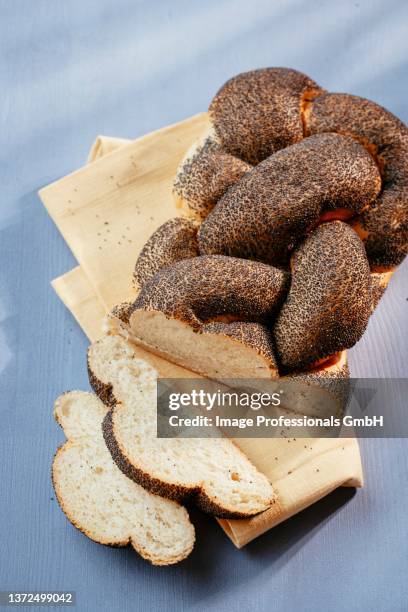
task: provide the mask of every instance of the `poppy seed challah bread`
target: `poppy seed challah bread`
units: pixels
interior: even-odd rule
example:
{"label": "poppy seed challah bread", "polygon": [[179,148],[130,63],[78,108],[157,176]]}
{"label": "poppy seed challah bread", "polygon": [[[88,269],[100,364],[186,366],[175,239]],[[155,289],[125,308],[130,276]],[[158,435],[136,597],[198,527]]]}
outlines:
{"label": "poppy seed challah bread", "polygon": [[[154,283],[145,285],[134,305],[116,310],[110,321],[111,329],[128,335],[157,353],[204,374],[216,377],[259,374],[269,376],[305,368],[315,368],[358,341],[364,331],[369,315],[382,295],[393,271],[392,265],[399,262],[407,251],[407,128],[392,114],[371,102],[354,96],[327,93],[305,75],[289,69],[271,68],[241,74],[227,82],[215,96],[209,107],[210,130],[188,154],[176,173],[175,190],[181,198],[181,182],[189,188],[185,200],[192,210],[197,192],[206,204],[198,207],[203,218],[197,234],[200,255],[242,258],[285,268],[294,252],[292,269],[297,271],[288,296],[274,322],[272,313],[262,321],[257,312],[241,312],[237,304],[223,308],[221,321],[213,299],[220,287],[206,274],[201,278],[202,259],[185,260],[183,270],[191,269],[207,291],[205,316],[196,316],[189,306],[192,297],[185,294],[184,277],[172,287],[175,296],[166,291],[158,298],[164,278],[171,284],[177,264],[151,278]],[[245,350],[237,359],[232,372],[224,366],[235,352],[230,340],[239,338],[241,346],[254,349],[262,361],[254,368],[244,369]],[[248,164],[241,177],[231,170],[228,186],[228,163],[217,174],[207,159],[222,153]],[[327,263],[318,272],[297,267],[305,239],[309,256],[320,257]],[[347,221],[364,241],[372,273],[370,277],[361,243],[349,227],[329,224],[336,219]],[[343,294],[336,296],[333,278],[354,297],[338,306]],[[313,311],[313,299],[306,296],[306,287],[316,289],[317,308]],[[314,324],[303,333],[301,313]],[[303,285],[301,300],[296,303],[294,288]],[[297,338],[291,349],[284,337],[292,338]],[[339,237],[337,248],[327,237]],[[347,260],[352,275],[340,264]],[[275,339],[271,341],[270,328],[274,327]],[[324,304],[323,295],[335,305]],[[315,228],[329,222],[328,228]],[[254,329],[245,328],[250,321]],[[341,317],[336,327],[335,316]],[[346,325],[347,316],[353,325]],[[234,286],[242,280],[237,276]]]}
{"label": "poppy seed challah bread", "polygon": [[91,346],[87,357],[90,382],[100,399],[88,393],[72,392],[58,399],[55,413],[69,440],[57,451],[53,465],[53,482],[60,505],[72,523],[97,542],[121,546],[130,543],[144,558],[162,566],[186,558],[194,545],[194,529],[184,508],[158,494],[177,501],[192,499],[207,512],[227,518],[249,517],[268,508],[275,500],[270,482],[226,439],[157,439],[156,372],[137,357],[128,338],[179,364],[213,378],[275,378],[275,386],[287,382],[284,411],[317,416],[340,415],[348,397],[348,373],[346,350],[361,338],[372,310],[380,298],[396,265],[400,263],[408,251],[408,130],[398,119],[380,106],[356,96],[327,93],[305,75],[286,68],[269,68],[241,74],[227,82],[214,97],[209,109],[210,130],[188,150],[178,169],[173,190],[176,201],[192,219],[172,219],[157,230],[142,249],[133,276],[141,291],[135,303],[119,305],[108,319],[111,334]]}
{"label": "poppy seed challah bread", "polygon": [[309,231],[316,225],[322,212],[328,209],[348,209],[352,215],[362,210],[374,200],[381,188],[381,179],[376,165],[365,149],[351,138],[335,134],[322,134],[307,138],[278,152],[262,162],[238,181],[219,201],[213,210],[203,222],[199,230],[199,248],[201,254],[222,254],[259,260],[276,265],[285,264],[292,248]]}
{"label": "poppy seed challah bread", "polygon": [[61,508],[71,523],[91,539],[102,544],[114,546],[124,546],[131,544],[141,556],[156,565],[166,565],[175,563],[187,557],[193,548],[195,539],[194,528],[185,509],[174,502],[152,494],[123,475],[113,461],[104,441],[101,426],[108,408],[92,394],[79,391],[63,394],[55,403],[55,418],[64,430],[67,440],[57,451],[53,461],[52,476],[56,495]]}
{"label": "poppy seed challah bread", "polygon": [[95,392],[105,399],[109,396],[110,409],[104,420],[103,429],[105,440],[115,462],[124,474],[152,492],[180,501],[191,499],[205,511],[220,517],[231,518],[249,517],[268,508],[274,502],[274,492],[267,478],[259,472],[233,443],[225,438],[190,439],[186,438],[157,438],[156,385],[158,373],[145,362],[137,359],[130,343],[119,337],[107,336],[90,346],[88,353],[88,367],[91,374],[90,380]]}

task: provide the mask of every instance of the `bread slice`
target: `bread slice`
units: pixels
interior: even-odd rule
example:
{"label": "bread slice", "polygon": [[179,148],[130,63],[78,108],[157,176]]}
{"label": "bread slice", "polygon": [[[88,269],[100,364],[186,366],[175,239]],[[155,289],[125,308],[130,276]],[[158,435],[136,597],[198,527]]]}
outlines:
{"label": "bread slice", "polygon": [[125,303],[114,308],[105,320],[104,327],[107,334],[120,335],[151,352],[172,362],[214,380],[246,378],[256,378],[269,379],[278,377],[278,366],[272,347],[272,334],[264,324],[252,322],[213,322],[205,324],[197,331],[184,321],[169,317],[162,312],[142,309],[134,312],[130,324],[128,314],[133,305]]}
{"label": "bread slice", "polygon": [[107,336],[90,346],[88,354],[88,365],[91,384],[98,395],[112,407],[104,419],[103,428],[106,443],[116,463],[125,474],[151,491],[178,501],[184,501],[190,498],[206,512],[222,518],[242,518],[254,515],[268,508],[274,500],[274,493],[271,485],[265,476],[260,473],[231,441],[222,437],[201,439],[175,438],[157,439],[156,388],[157,372],[145,362],[137,359],[130,343],[119,337]]}
{"label": "bread slice", "polygon": [[114,546],[125,546],[130,543],[141,556],[156,565],[166,565],[176,563],[188,556],[194,545],[195,533],[185,508],[172,501],[150,493],[122,474],[113,461],[104,442],[101,425],[108,409],[94,394],[75,391],[60,396],[55,403],[55,418],[62,427],[68,441],[58,449],[53,462],[52,473],[53,484],[59,504],[71,523],[91,539],[102,544]]}
{"label": "bread slice", "polygon": [[[152,311],[137,311],[133,313],[131,326],[129,322],[129,314],[132,310],[133,306],[127,302],[114,308],[105,320],[105,331],[109,334],[119,336],[159,356],[208,378],[221,381],[241,379],[251,380],[251,387],[257,380],[256,387],[270,393],[273,384],[282,386],[282,380],[285,388],[285,408],[302,415],[317,416],[339,415],[343,413],[347,404],[349,393],[349,374],[346,351],[326,361],[319,367],[301,372],[295,371],[282,377],[279,376],[278,365],[273,352],[273,344],[271,333],[266,326],[259,323],[237,322],[226,323],[214,322],[202,326],[199,332],[193,331],[188,323],[174,319],[167,319],[163,313]],[[148,334],[149,342],[141,339],[140,335]],[[99,393],[106,396],[106,392],[102,388]],[[110,401],[108,395],[106,401]]]}
{"label": "bread slice", "polygon": [[286,295],[289,283],[289,275],[280,269],[258,262],[223,256],[201,256],[177,262],[158,271],[142,288],[135,302],[130,306],[123,306],[116,309],[108,320],[108,328],[115,333],[120,333],[162,357],[213,379],[240,378],[272,378],[278,375],[277,363],[274,354],[271,333],[266,325],[277,312]]}

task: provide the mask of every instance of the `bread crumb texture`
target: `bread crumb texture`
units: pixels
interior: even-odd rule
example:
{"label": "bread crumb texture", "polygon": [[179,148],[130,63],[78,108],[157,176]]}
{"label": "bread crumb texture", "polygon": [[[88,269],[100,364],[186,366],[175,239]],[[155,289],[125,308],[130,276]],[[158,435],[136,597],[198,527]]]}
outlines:
{"label": "bread crumb texture", "polygon": [[268,508],[274,502],[274,492],[269,482],[231,441],[223,437],[199,439],[179,438],[157,438],[156,382],[158,373],[145,362],[136,358],[131,343],[117,336],[107,336],[90,346],[88,357],[89,367],[93,374],[91,381],[95,392],[99,393],[99,380],[103,388],[107,384],[111,384],[116,403],[106,415],[103,425],[105,441],[115,462],[125,475],[152,492],[179,501],[192,500],[205,511],[222,518],[241,518],[251,516]]}
{"label": "bread crumb texture", "polygon": [[156,565],[168,565],[180,561],[189,555],[194,545],[195,533],[185,508],[174,502],[152,494],[122,474],[114,462],[106,446],[102,433],[102,422],[109,409],[93,394],[77,391],[61,395],[55,403],[55,418],[62,427],[68,441],[59,448],[54,458],[52,469],[52,479],[59,504],[71,523],[91,539],[102,544],[114,546],[125,546],[129,544],[144,558]]}

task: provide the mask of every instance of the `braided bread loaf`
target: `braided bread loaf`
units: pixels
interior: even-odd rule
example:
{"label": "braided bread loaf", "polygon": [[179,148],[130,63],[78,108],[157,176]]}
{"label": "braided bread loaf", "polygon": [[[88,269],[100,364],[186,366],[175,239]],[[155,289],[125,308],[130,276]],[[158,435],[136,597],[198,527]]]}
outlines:
{"label": "braided bread loaf", "polygon": [[348,376],[344,350],[354,345],[364,332],[371,313],[382,294],[394,269],[408,251],[408,131],[405,125],[382,107],[356,96],[327,93],[305,75],[289,69],[271,68],[241,74],[226,83],[211,102],[209,112],[211,130],[189,151],[179,167],[174,186],[175,198],[196,221],[173,220],[153,234],[138,260],[134,273],[142,289],[135,303],[116,309],[110,320],[111,329],[127,335],[169,359],[213,378],[297,376]]}

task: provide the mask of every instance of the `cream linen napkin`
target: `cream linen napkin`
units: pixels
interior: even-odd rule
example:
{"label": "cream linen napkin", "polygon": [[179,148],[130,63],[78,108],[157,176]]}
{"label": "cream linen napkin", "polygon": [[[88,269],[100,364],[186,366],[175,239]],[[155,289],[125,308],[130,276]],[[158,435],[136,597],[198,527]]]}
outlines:
{"label": "cream linen napkin", "polygon": [[[87,166],[41,190],[40,197],[75,255],[80,265],[52,282],[54,289],[76,319],[91,341],[101,336],[101,322],[106,312],[117,303],[135,296],[130,281],[134,264],[141,247],[153,231],[167,219],[180,213],[174,206],[171,195],[171,185],[178,163],[191,143],[202,134],[208,124],[207,114],[201,114],[178,124],[165,128],[134,141],[99,136],[91,148]],[[239,439],[235,441],[259,469],[265,473],[272,482],[277,493],[277,501],[269,510],[249,520],[218,520],[221,526],[237,547],[241,547],[256,537],[310,505],[340,486],[360,487],[364,484],[358,442],[354,439],[303,439],[292,440],[278,439]],[[195,374],[138,348],[139,355],[150,362],[163,377],[198,377]]]}

